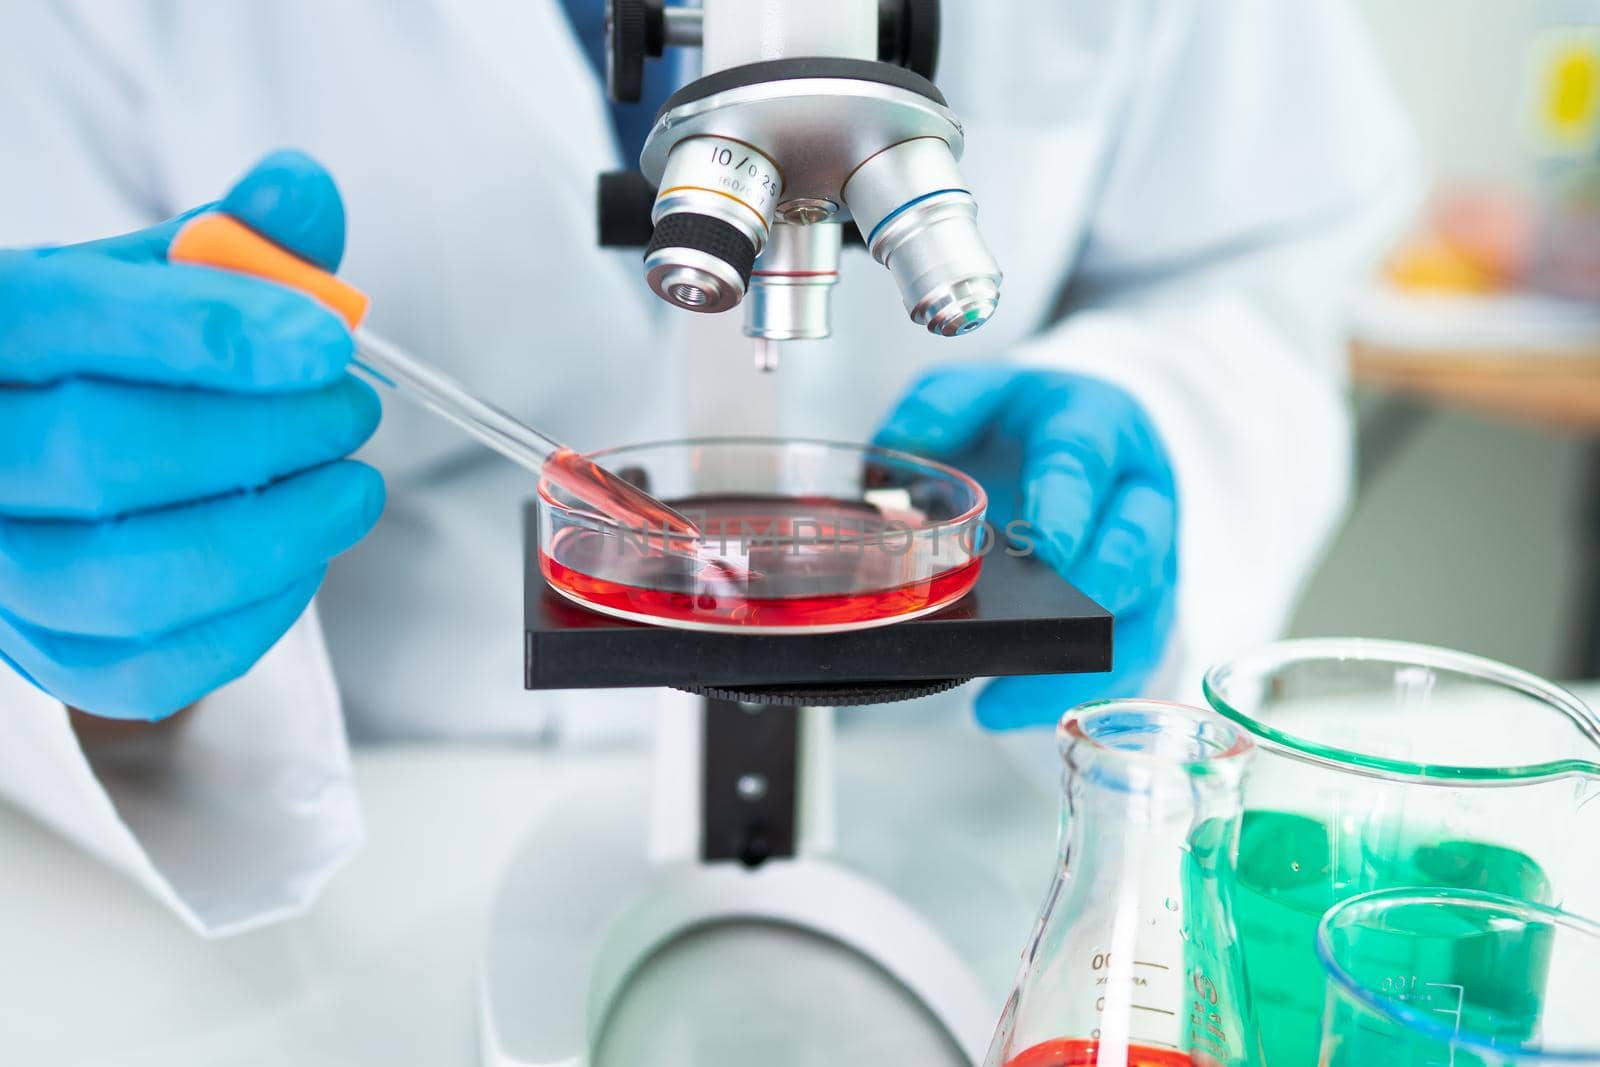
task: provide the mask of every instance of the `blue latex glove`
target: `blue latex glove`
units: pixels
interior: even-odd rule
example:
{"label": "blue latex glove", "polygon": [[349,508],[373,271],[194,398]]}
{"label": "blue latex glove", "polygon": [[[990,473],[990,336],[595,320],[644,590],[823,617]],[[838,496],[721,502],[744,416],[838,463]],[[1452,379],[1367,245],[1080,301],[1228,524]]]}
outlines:
{"label": "blue latex glove", "polygon": [[1160,661],[1172,625],[1177,564],[1177,503],[1172,469],[1160,438],[1138,403],[1124,391],[1101,380],[1075,374],[987,364],[938,369],[912,386],[878,434],[878,443],[950,462],[982,481],[990,498],[989,519],[1001,533],[994,552],[1008,546],[1003,532],[1014,519],[1024,521],[1036,555],[1115,616],[1114,670],[1107,674],[1002,678],[987,684],[977,699],[978,720],[992,730],[1054,722],[1065,710],[1090,699],[1136,695]]}
{"label": "blue latex glove", "polygon": [[[157,720],[246,672],[299,617],[321,581],[328,560],[360,539],[378,519],[385,498],[382,480],[372,468],[343,459],[374,432],[381,412],[374,391],[346,373],[354,343],[341,321],[310,299],[282,287],[220,271],[166,262],[166,248],[181,219],[133,235],[71,247],[0,252],[0,589],[0,657],[43,690],[73,706],[101,716]],[[345,214],[327,172],[302,154],[280,153],[263,160],[219,205],[266,236],[331,270],[342,256]]]}

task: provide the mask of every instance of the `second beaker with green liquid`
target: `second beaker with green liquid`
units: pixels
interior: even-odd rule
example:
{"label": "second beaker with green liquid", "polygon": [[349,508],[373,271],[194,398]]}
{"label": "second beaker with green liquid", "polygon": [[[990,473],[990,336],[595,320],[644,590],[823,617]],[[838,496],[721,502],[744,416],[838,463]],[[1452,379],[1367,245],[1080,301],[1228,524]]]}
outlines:
{"label": "second beaker with green liquid", "polygon": [[1249,730],[1261,752],[1245,790],[1234,907],[1267,1067],[1299,1067],[1316,1061],[1324,982],[1315,954],[1315,929],[1325,911],[1354,894],[1396,886],[1476,890],[1593,913],[1600,910],[1596,839],[1584,808],[1600,791],[1600,718],[1571,694],[1524,672],[1480,658],[1424,646],[1365,640],[1282,641],[1210,671],[1204,687],[1212,708]]}

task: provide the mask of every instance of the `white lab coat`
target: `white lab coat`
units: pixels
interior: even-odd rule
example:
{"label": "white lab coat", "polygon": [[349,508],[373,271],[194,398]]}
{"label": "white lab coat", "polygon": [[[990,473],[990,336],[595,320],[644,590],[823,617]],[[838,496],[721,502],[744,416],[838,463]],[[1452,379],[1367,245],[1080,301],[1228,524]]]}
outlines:
{"label": "white lab coat", "polygon": [[[864,440],[920,365],[1000,356],[1089,372],[1116,381],[1142,399],[1170,447],[1180,484],[1182,575],[1170,673],[1189,694],[1203,665],[1276,633],[1346,503],[1351,441],[1339,327],[1347,298],[1411,207],[1415,157],[1398,107],[1354,14],[1339,0],[947,0],[941,85],[970,132],[965,172],[980,201],[983,227],[1007,273],[1003,311],[983,332],[955,342],[925,337],[908,322],[890,277],[863,255],[851,256],[836,297],[836,340],[787,357],[770,429],[847,440]],[[646,293],[633,255],[594,248],[594,175],[618,164],[602,95],[555,0],[238,0],[62,0],[0,6],[0,245],[67,242],[135,228],[216,196],[265,150],[291,144],[320,157],[340,180],[352,221],[345,274],[374,297],[373,324],[528,418],[585,447],[684,433],[694,400],[682,318]],[[473,734],[576,739],[648,713],[650,694],[527,694],[520,689],[520,514],[526,476],[393,398],[366,457],[387,475],[391,503],[375,535],[335,565],[318,605],[247,677],[212,695],[180,725],[103,743],[80,743],[63,708],[15,677],[0,676],[0,791],[128,871],[208,933],[235,930],[301,909],[360,839],[340,713],[357,738]],[[703,379],[770,390],[743,364],[717,369]],[[712,409],[718,428],[745,429],[739,405]]]}

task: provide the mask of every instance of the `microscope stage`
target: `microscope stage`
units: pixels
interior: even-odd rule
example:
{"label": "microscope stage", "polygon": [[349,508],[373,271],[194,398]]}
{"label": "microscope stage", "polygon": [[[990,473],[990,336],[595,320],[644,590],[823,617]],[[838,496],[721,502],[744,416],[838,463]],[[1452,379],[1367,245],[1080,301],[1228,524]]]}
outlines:
{"label": "microscope stage", "polygon": [[998,549],[988,554],[975,588],[964,599],[936,614],[878,628],[836,633],[766,635],[707,632],[648,625],[611,618],[580,607],[550,589],[539,570],[534,512],[530,505],[525,524],[525,685],[529,690],[676,687],[727,699],[761,699],[776,703],[857,704],[921,696],[974,677],[1104,672],[1112,663],[1112,617],[1038,560],[1015,558]]}

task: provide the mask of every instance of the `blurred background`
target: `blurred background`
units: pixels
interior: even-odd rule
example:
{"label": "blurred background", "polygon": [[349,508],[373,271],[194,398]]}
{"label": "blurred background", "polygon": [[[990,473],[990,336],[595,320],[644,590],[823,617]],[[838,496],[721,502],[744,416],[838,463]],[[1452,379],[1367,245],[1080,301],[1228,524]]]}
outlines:
{"label": "blurred background", "polygon": [[1358,310],[1351,364],[1361,428],[1358,495],[1349,523],[1307,589],[1293,629],[1297,635],[1361,634],[1419,640],[1477,652],[1556,678],[1600,677],[1600,0],[1361,0],[1418,132],[1434,180],[1431,199]]}

